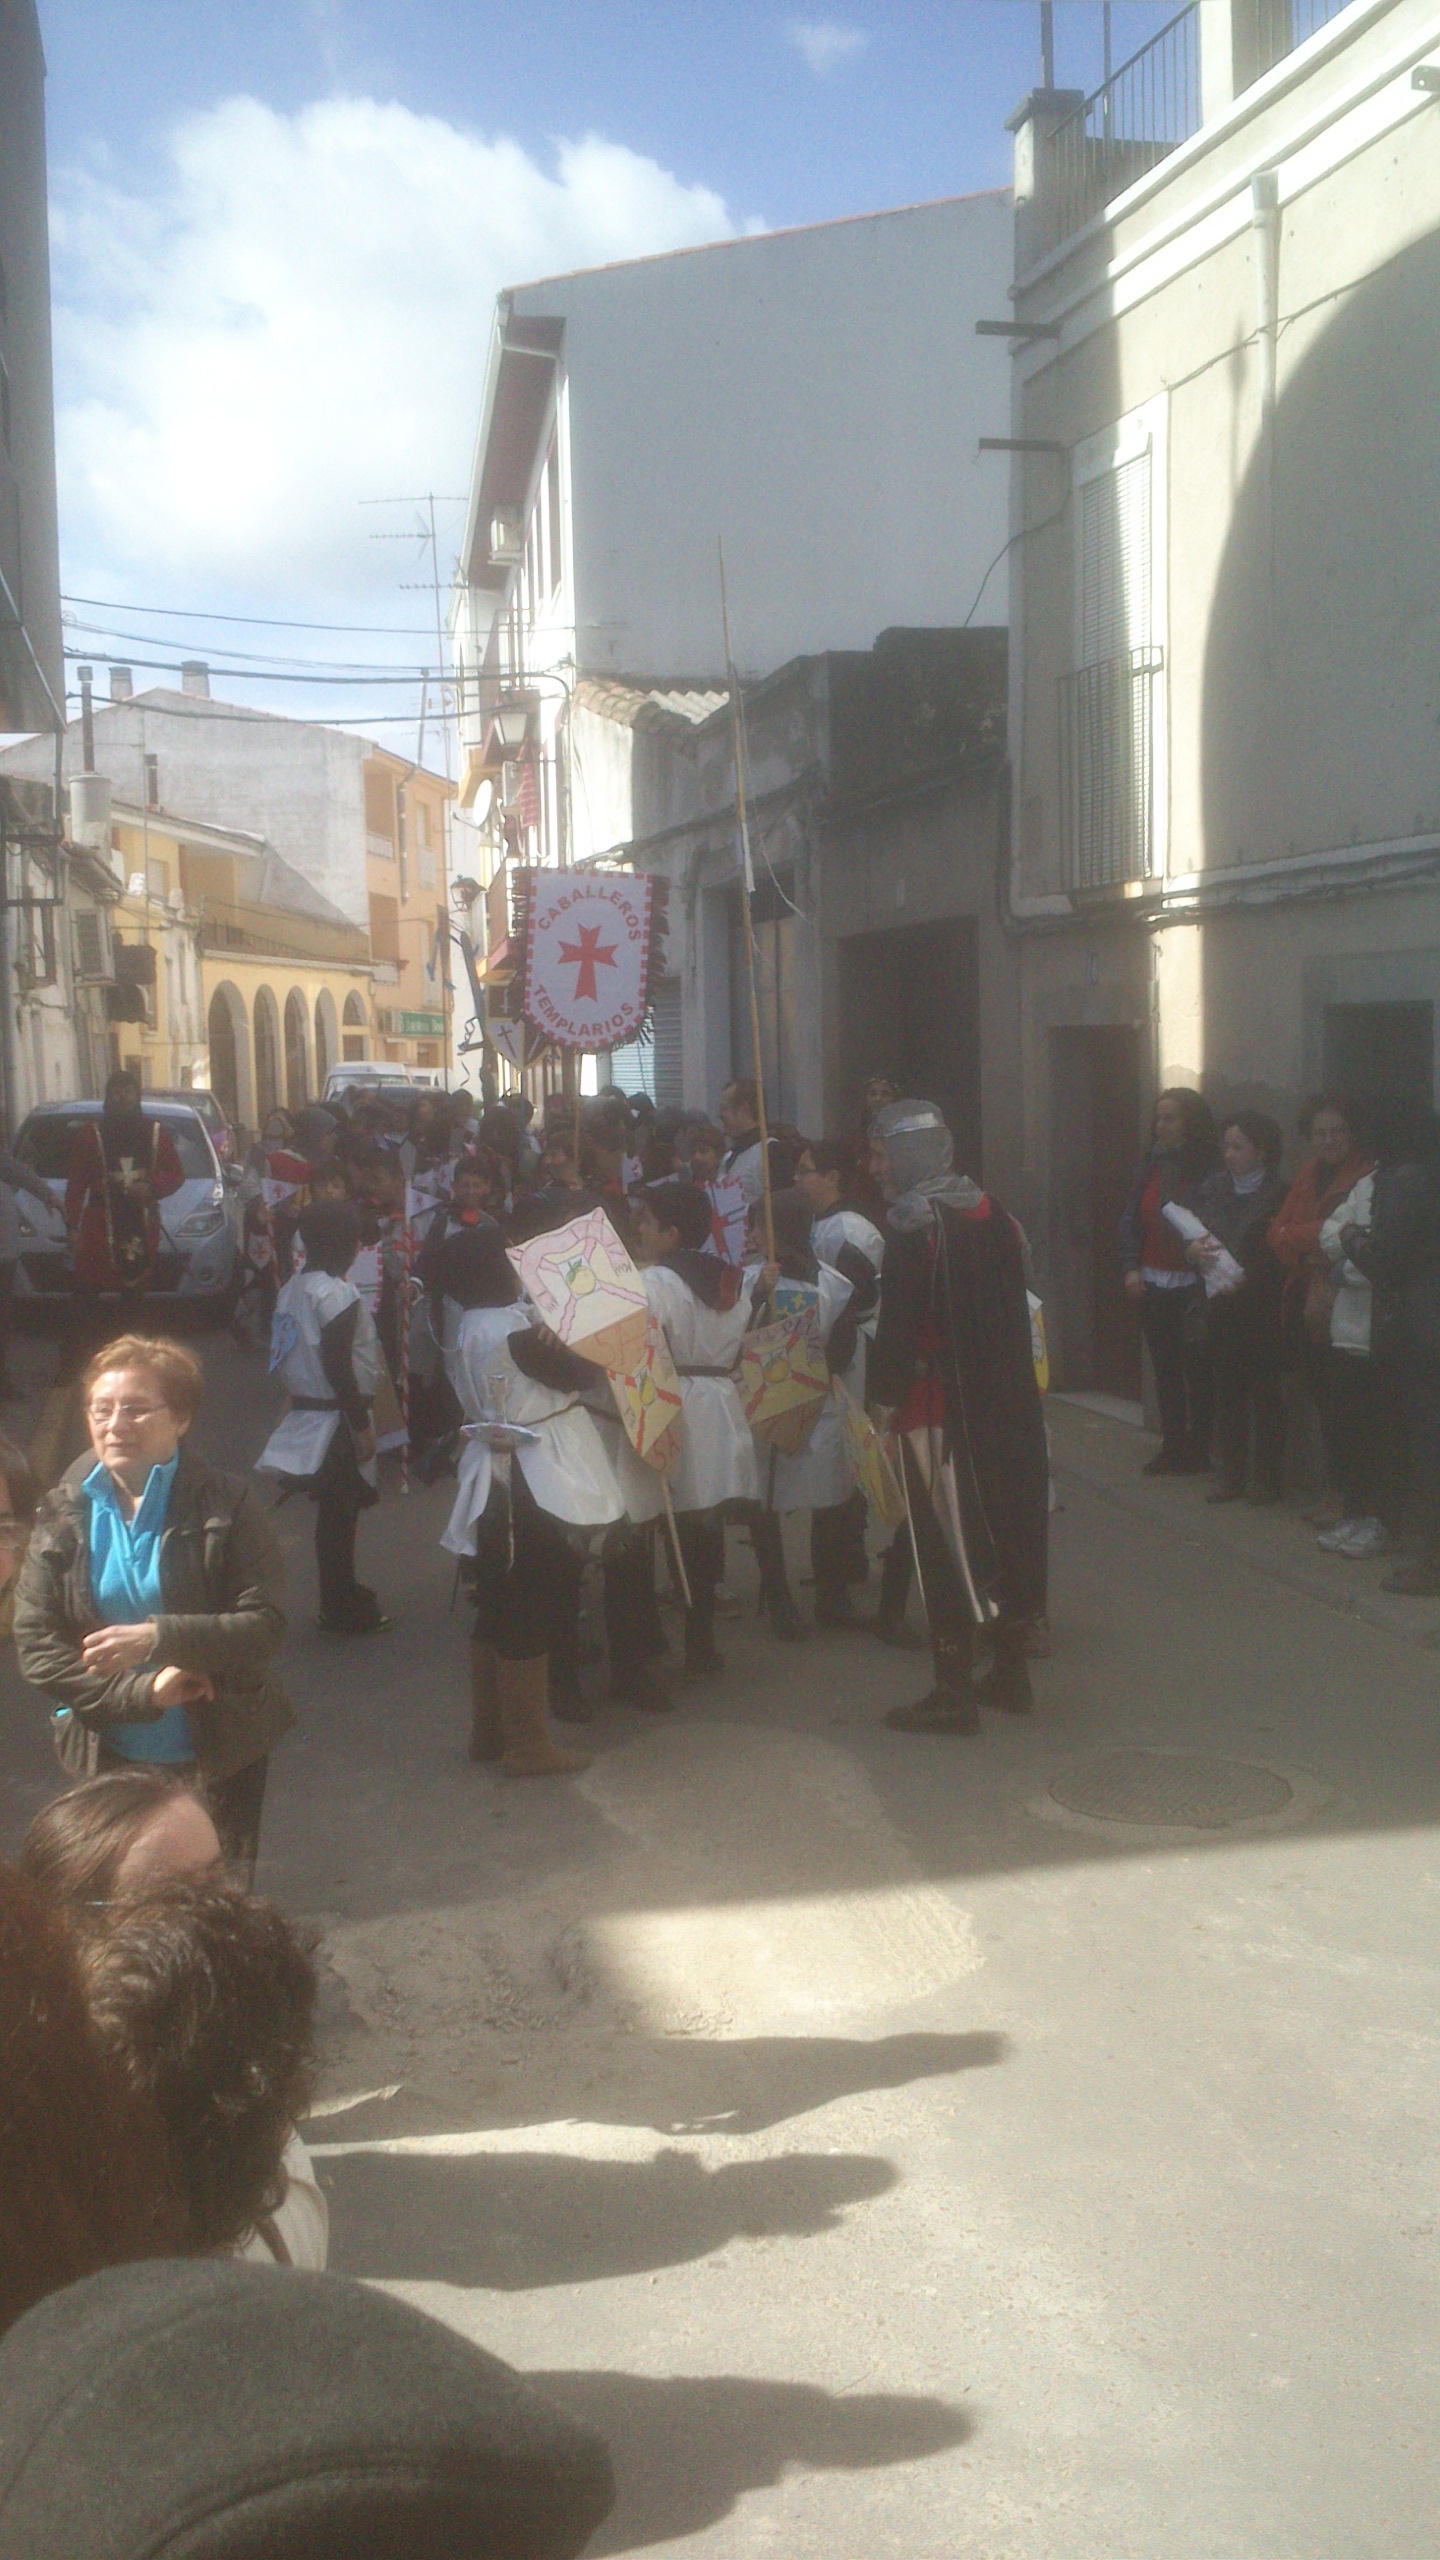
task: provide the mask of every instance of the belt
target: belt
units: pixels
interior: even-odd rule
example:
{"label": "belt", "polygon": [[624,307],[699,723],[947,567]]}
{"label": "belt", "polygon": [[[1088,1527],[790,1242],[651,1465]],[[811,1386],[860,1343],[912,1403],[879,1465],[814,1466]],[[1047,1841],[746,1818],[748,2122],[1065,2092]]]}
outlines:
{"label": "belt", "polygon": [[301,1411],[332,1412],[338,1413],[341,1409],[337,1401],[314,1397],[292,1395],[290,1399],[292,1410]]}
{"label": "belt", "polygon": [[736,1373],[734,1366],[717,1367],[686,1367],[677,1365],[677,1374],[682,1378],[714,1378],[733,1379]]}

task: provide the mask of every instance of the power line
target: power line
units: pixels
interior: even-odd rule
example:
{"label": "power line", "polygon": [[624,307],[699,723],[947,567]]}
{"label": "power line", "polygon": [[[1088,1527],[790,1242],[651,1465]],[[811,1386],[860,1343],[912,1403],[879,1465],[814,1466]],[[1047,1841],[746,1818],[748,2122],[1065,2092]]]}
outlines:
{"label": "power line", "polygon": [[[373,672],[377,677],[412,672],[417,681],[425,669],[409,662],[321,661],[281,658],[273,652],[262,657],[239,648],[229,648],[230,657],[260,666],[282,666],[286,669],[309,669],[323,672],[331,667],[342,670],[347,680],[351,674]],[[159,645],[156,635],[128,632],[111,625],[96,625],[68,615],[63,626],[66,633],[83,632],[95,638],[134,643],[142,647]],[[89,654],[104,656],[104,652],[98,648]],[[196,643],[197,655],[207,644]],[[178,641],[174,645],[186,646],[186,642]]]}
{"label": "power line", "polygon": [[[306,715],[295,711],[210,702],[207,707],[199,696],[196,702],[223,719],[240,724],[289,720],[301,725],[366,730],[382,725],[415,726],[416,712],[370,712],[347,708],[331,713],[316,710]],[[148,693],[127,698],[124,702],[102,701],[95,704],[97,718],[108,711],[133,707],[142,711],[147,719],[169,717],[177,719],[193,718],[196,714],[171,703],[161,703]],[[80,695],[67,692],[66,702],[80,703]]]}
{"label": "power line", "polygon": [[429,637],[427,631],[410,627],[352,625],[339,623],[289,620],[282,618],[220,613],[201,608],[168,608],[64,594],[61,602],[108,611],[194,621],[325,632],[352,636]]}
{"label": "power line", "polygon": [[[312,683],[322,685],[402,685],[417,688],[425,671],[418,667],[403,674],[374,674],[332,675],[323,673],[305,674],[282,668],[255,666],[216,666],[207,662],[207,675],[243,681],[265,681],[287,684]],[[67,660],[108,663],[122,663],[152,672],[165,672],[184,676],[188,662],[172,662],[135,658],[113,662],[103,650],[66,648],[63,653]]]}

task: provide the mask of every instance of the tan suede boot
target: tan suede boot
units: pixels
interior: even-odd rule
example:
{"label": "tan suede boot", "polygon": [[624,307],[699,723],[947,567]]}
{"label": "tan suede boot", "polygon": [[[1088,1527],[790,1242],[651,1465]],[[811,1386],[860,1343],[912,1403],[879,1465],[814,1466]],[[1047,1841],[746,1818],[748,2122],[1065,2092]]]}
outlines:
{"label": "tan suede boot", "polygon": [[471,1717],[469,1755],[473,1761],[484,1763],[499,1760],[503,1748],[500,1715],[497,1655],[491,1646],[474,1640],[470,1648]]}
{"label": "tan suede boot", "polygon": [[549,1776],[578,1772],[590,1766],[590,1757],[559,1748],[550,1737],[547,1724],[548,1684],[548,1656],[541,1655],[524,1661],[498,1661],[500,1713],[504,1746],[499,1765],[509,1774],[519,1776]]}

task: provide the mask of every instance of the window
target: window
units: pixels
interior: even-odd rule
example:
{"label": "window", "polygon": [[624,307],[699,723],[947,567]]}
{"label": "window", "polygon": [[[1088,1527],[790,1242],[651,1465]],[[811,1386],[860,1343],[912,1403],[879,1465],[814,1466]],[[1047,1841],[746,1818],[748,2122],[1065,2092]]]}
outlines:
{"label": "window", "polygon": [[1074,889],[1103,889],[1155,878],[1164,870],[1165,749],[1163,688],[1164,556],[1164,404],[1156,401],[1076,452],[1075,670],[1061,681],[1061,748],[1067,884]]}
{"label": "window", "polygon": [[99,910],[92,908],[78,908],[73,912],[74,968],[77,979],[106,980],[111,974],[107,921]]}
{"label": "window", "polygon": [[395,795],[391,775],[382,768],[368,765],[364,771],[363,785],[367,850],[382,858],[393,858],[395,845]]}
{"label": "window", "polygon": [[169,873],[167,863],[152,858],[147,861],[147,893],[150,898],[164,900],[169,896]]}
{"label": "window", "polygon": [[160,794],[157,755],[146,753],[144,757],[145,798],[147,807],[156,808],[160,806]]}
{"label": "window", "polygon": [[398,964],[400,959],[399,924],[399,901],[392,897],[372,893],[369,899],[371,955],[378,962]]}

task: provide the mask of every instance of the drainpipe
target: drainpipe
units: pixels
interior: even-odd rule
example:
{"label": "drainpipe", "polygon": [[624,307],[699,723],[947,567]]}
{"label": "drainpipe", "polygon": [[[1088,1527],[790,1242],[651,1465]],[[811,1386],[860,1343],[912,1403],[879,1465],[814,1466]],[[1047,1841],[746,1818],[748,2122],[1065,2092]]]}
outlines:
{"label": "drainpipe", "polygon": [[1277,618],[1277,530],[1276,526],[1278,339],[1280,231],[1279,175],[1275,169],[1258,171],[1251,181],[1252,225],[1255,252],[1261,415],[1262,466],[1265,501],[1267,561],[1266,614],[1267,656],[1273,660]]}

